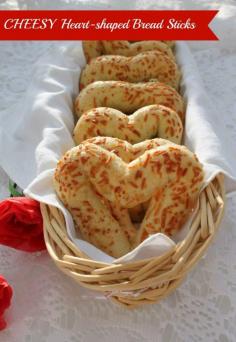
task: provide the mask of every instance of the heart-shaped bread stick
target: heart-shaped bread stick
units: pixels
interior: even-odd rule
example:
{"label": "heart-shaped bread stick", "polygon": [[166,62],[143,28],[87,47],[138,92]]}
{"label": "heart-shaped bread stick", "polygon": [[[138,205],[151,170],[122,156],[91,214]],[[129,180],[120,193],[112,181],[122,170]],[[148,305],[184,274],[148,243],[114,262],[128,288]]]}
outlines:
{"label": "heart-shaped bread stick", "polygon": [[179,88],[180,73],[176,63],[170,58],[160,51],[148,51],[132,57],[127,57],[115,55],[102,56],[92,59],[89,64],[88,63],[81,73],[80,82],[80,89],[82,89],[89,84],[95,81],[120,80],[134,83],[155,80],[165,83],[177,89]]}
{"label": "heart-shaped bread stick", "polygon": [[152,138],[158,137],[169,140],[180,145],[182,137],[183,127],[181,120],[176,112],[167,107],[159,105],[150,105],[137,110],[134,114],[128,116],[113,108],[102,107],[94,108],[84,113],[79,119],[74,130],[74,139],[77,145],[86,139],[98,136],[102,136],[115,137],[129,142],[133,144]]}
{"label": "heart-shaped bread stick", "polygon": [[[70,211],[76,224],[80,229],[85,239],[89,241],[109,254],[118,257],[128,252],[132,245],[129,234],[124,229],[124,221],[116,216],[123,215],[124,209],[127,216],[128,209],[150,200],[147,211],[136,238],[136,243],[141,241],[149,235],[158,232],[170,234],[180,229],[194,206],[203,183],[203,172],[202,167],[195,155],[186,148],[161,139],[155,139],[132,145],[127,142],[114,138],[106,138],[96,137],[88,140],[67,152],[58,164],[55,174],[54,181],[55,188],[60,198]],[[130,219],[129,223],[132,233],[134,228]]]}
{"label": "heart-shaped bread stick", "polygon": [[83,48],[84,52],[87,62],[88,62],[93,58],[103,55],[111,55],[130,56],[134,56],[142,52],[149,51],[157,50],[162,52],[174,60],[174,56],[170,47],[174,47],[174,41],[157,41],[153,40],[147,41],[136,41],[134,42],[122,40],[118,40],[106,41],[107,40],[100,41],[96,40],[94,41],[83,41]]}
{"label": "heart-shaped bread stick", "polygon": [[98,81],[90,84],[80,92],[75,101],[75,112],[80,117],[85,112],[93,108],[100,107],[110,107],[121,111],[126,114],[131,114],[138,109],[148,105],[159,104],[170,108],[177,112],[182,121],[184,118],[184,104],[182,98],[174,88],[159,82],[133,83],[118,81]]}

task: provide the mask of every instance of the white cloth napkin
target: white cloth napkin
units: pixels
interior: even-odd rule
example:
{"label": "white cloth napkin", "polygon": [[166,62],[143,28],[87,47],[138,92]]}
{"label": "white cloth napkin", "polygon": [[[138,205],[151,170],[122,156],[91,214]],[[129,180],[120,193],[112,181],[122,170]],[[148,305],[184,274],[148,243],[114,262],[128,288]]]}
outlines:
{"label": "white cloth napkin", "polygon": [[[71,134],[74,126],[74,120],[72,112],[74,98],[78,93],[78,82],[81,69],[85,63],[81,42],[73,42],[57,48],[52,48],[35,66],[34,73],[25,98],[9,111],[2,112],[0,116],[1,123],[0,130],[0,164],[14,181],[21,187],[25,189],[25,194],[41,202],[56,206],[62,210],[65,217],[68,233],[71,239],[88,255],[94,259],[106,262],[125,262],[160,255],[174,246],[175,242],[163,234],[156,234],[150,237],[133,251],[118,260],[114,259],[87,242],[78,238],[73,223],[72,217],[57,198],[52,185],[52,178],[55,166],[63,154],[74,145]],[[198,75],[198,71],[189,49],[185,43],[177,43],[177,58],[182,70],[184,94],[187,100],[186,124],[185,129],[185,143],[191,150],[195,152],[204,166],[206,185],[217,173],[222,172],[232,181],[231,190],[236,186],[236,161],[228,152],[228,144],[226,135],[222,127],[222,116],[210,101]]]}

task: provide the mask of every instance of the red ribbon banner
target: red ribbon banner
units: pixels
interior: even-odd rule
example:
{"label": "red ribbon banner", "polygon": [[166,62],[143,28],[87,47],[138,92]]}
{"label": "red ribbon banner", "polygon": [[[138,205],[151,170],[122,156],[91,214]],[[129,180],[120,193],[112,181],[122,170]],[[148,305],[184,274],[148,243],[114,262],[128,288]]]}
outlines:
{"label": "red ribbon banner", "polygon": [[217,13],[217,10],[165,11],[70,11],[21,11],[0,11],[0,40],[92,40],[96,39],[101,40],[123,40],[121,39],[134,40],[219,40],[208,26]]}

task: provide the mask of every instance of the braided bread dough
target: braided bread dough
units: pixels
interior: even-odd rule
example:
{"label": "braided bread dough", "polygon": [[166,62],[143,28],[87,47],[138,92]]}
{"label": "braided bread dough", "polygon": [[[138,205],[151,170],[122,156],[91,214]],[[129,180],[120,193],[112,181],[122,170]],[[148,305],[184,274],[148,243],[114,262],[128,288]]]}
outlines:
{"label": "braided bread dough", "polygon": [[[55,171],[54,184],[57,194],[71,213],[75,222],[79,226],[84,238],[114,257],[118,257],[128,252],[133,247],[133,236],[135,229],[129,217],[128,208],[132,208],[145,202],[150,201],[148,208],[134,243],[139,243],[148,235],[160,231],[169,234],[179,230],[193,208],[203,182],[203,173],[201,165],[194,154],[185,147],[174,144],[162,139],[153,139],[134,145],[116,138],[97,137],[88,140],[67,152],[59,162]],[[125,220],[129,223],[129,229],[124,230]],[[126,217],[122,219],[124,212]]]}
{"label": "braided bread dough", "polygon": [[117,80],[130,82],[134,83],[155,80],[165,83],[177,89],[179,88],[180,73],[176,63],[166,55],[159,51],[148,51],[132,57],[117,56],[117,55],[102,56],[92,59],[89,64],[87,64],[81,74],[80,81],[80,89],[82,89],[89,84],[95,81]]}
{"label": "braided bread dough", "polygon": [[103,55],[111,55],[130,56],[134,56],[142,52],[156,50],[160,51],[167,55],[174,60],[174,56],[170,47],[173,47],[175,41],[141,41],[131,42],[124,40],[116,40],[108,41],[104,40],[100,41],[96,40],[94,41],[83,41],[83,48],[84,52],[87,62],[88,62],[93,58]]}
{"label": "braided bread dough", "polygon": [[159,105],[150,105],[137,110],[133,115],[128,116],[113,108],[101,107],[91,109],[83,114],[78,121],[74,130],[74,139],[77,145],[86,139],[97,136],[105,136],[114,137],[125,140],[133,144],[152,138],[157,137],[164,138],[180,145],[182,137],[183,127],[181,120],[176,112],[167,107]]}
{"label": "braided bread dough", "polygon": [[131,114],[138,109],[144,106],[156,104],[160,104],[175,110],[183,121],[184,115],[184,104],[182,98],[174,88],[159,82],[135,83],[131,83],[119,81],[98,81],[90,84],[80,92],[75,101],[75,108],[76,114],[80,117],[82,114],[90,109],[98,107],[109,107],[117,109],[127,114]]}

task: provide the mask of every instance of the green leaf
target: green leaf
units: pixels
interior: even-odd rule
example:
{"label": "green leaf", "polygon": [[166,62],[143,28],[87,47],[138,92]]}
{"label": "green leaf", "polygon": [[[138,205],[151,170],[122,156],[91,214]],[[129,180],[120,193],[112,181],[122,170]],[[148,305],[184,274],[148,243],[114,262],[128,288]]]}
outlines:
{"label": "green leaf", "polygon": [[18,188],[16,183],[15,183],[10,180],[9,179],[9,184],[8,186],[11,197],[19,197],[24,196],[22,191],[18,191]]}

